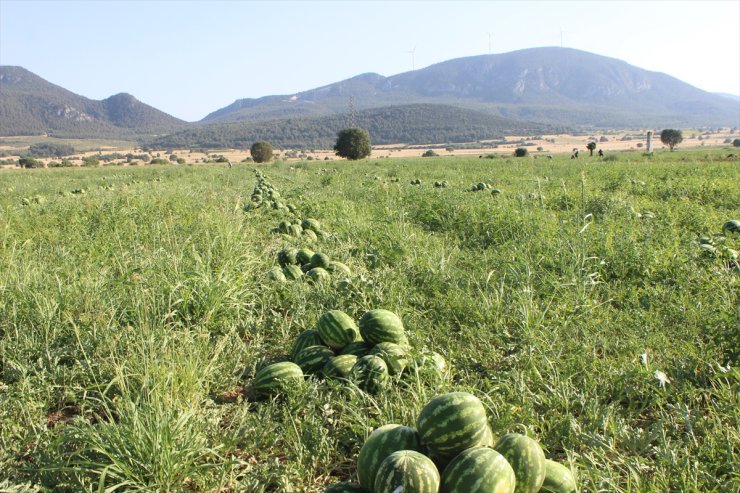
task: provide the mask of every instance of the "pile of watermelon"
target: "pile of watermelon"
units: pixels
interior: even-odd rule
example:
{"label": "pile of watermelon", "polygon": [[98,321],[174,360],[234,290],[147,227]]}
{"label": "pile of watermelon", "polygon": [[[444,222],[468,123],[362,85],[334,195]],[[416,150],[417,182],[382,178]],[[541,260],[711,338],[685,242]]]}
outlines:
{"label": "pile of watermelon", "polygon": [[302,219],[294,218],[289,221],[287,220],[280,221],[277,226],[270,231],[273,233],[278,233],[296,237],[301,237],[309,241],[316,241],[320,238],[323,239],[329,235],[321,229],[321,226],[318,220],[311,218]]}
{"label": "pile of watermelon", "polygon": [[482,402],[472,394],[464,392],[453,392],[436,396],[423,408],[416,421],[416,429],[396,424],[382,426],[371,433],[360,450],[357,465],[358,483],[344,482],[327,487],[324,493],[393,493],[397,492],[416,493],[574,493],[577,489],[575,479],[570,469],[563,464],[547,459],[538,441],[521,434],[509,433],[495,440]]}
{"label": "pile of watermelon", "polygon": [[435,181],[434,183],[434,187],[437,188],[446,188],[449,184],[447,180],[444,180],[440,181]]}
{"label": "pile of watermelon", "polygon": [[295,281],[303,279],[304,275],[309,281],[318,283],[328,281],[334,276],[342,276],[347,277],[351,275],[351,270],[347,265],[341,262],[332,260],[325,254],[313,251],[305,248],[285,248],[278,252],[277,259],[279,266],[274,267],[268,271],[268,278],[275,281],[284,282],[288,280]]}
{"label": "pile of watermelon", "polygon": [[264,367],[255,374],[252,390],[256,395],[268,396],[284,391],[307,376],[355,382],[356,386],[369,394],[375,394],[392,382],[419,375],[430,375],[439,380],[444,379],[447,363],[443,357],[435,352],[426,350],[416,351],[409,345],[401,319],[394,313],[384,309],[374,309],[363,314],[358,323],[349,315],[339,310],[332,310],[323,314],[317,322],[315,329],[307,330],[298,335],[292,347],[290,361],[277,363]]}
{"label": "pile of watermelon", "polygon": [[247,211],[263,207],[271,207],[272,209],[283,210],[292,212],[296,212],[296,207],[291,204],[286,204],[281,200],[281,196],[278,191],[274,189],[272,185],[261,171],[255,170],[256,181],[257,180],[250,199],[250,203],[244,206],[244,210]]}

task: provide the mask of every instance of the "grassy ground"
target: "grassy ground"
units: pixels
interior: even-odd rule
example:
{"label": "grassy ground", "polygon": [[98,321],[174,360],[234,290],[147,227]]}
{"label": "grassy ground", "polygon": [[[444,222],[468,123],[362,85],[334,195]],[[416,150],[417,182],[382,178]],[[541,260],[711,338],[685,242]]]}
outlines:
{"label": "grassy ground", "polygon": [[[725,220],[740,219],[740,167],[718,150],[619,156],[618,161],[444,158],[266,165],[260,167],[301,216],[318,218],[332,237],[309,246],[349,265],[355,274],[350,285],[274,284],[264,277],[280,247],[301,243],[268,232],[287,215],[271,210],[242,211],[255,183],[253,167],[161,167],[6,171],[2,176],[0,203],[0,491],[251,491],[319,492],[328,483],[354,476],[357,451],[372,428],[392,422],[413,426],[420,409],[436,393],[453,390],[471,390],[484,401],[495,433],[526,429],[544,446],[547,456],[572,465],[582,491],[737,491],[740,487],[737,275],[723,258],[703,256],[697,239],[719,233]],[[426,381],[371,397],[350,386],[311,381],[278,400],[244,401],[235,390],[247,385],[256,368],[287,353],[294,338],[328,309],[341,309],[357,317],[370,308],[386,308],[401,315],[413,345],[437,350],[454,365],[449,379],[442,384]],[[503,193],[468,192],[471,183],[489,182]],[[740,250],[740,238],[715,236],[715,244]],[[449,188],[433,189],[434,180],[448,180]]]}

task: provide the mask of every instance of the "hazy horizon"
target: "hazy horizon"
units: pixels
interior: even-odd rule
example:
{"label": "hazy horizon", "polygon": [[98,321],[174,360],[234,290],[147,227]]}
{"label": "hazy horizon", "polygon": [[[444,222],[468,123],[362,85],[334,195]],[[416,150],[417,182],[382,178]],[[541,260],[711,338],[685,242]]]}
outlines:
{"label": "hazy horizon", "polygon": [[740,1],[628,2],[445,2],[290,2],[112,1],[108,2],[0,0],[0,65],[20,65],[52,83],[97,101],[125,91],[147,104],[187,121],[196,121],[238,99],[300,92],[369,72],[389,76],[456,58],[548,46],[564,46],[622,60],[639,68],[667,74],[706,91],[740,95]]}

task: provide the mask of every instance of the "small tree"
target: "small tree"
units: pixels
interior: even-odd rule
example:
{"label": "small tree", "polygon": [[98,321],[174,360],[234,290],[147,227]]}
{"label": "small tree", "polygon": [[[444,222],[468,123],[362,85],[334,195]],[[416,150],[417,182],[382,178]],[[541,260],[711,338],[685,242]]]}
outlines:
{"label": "small tree", "polygon": [[429,149],[422,154],[422,157],[435,157],[439,155],[434,151],[435,150]]}
{"label": "small tree", "polygon": [[734,147],[740,147],[740,138],[737,138],[733,140],[732,143]]}
{"label": "small tree", "polygon": [[596,148],[596,143],[592,141],[587,144],[587,146],[586,146],[590,153],[590,156],[593,156],[593,152]]}
{"label": "small tree", "polygon": [[267,142],[263,141],[258,141],[253,144],[250,149],[250,153],[255,163],[259,163],[268,162],[273,159],[273,149],[272,145]]}
{"label": "small tree", "polygon": [[674,129],[663,129],[660,135],[660,139],[663,144],[668,145],[671,151],[673,151],[674,147],[683,141],[682,131]]}
{"label": "small tree", "polygon": [[528,151],[526,148],[522,147],[519,147],[515,149],[514,153],[515,157],[525,157],[528,155]]}
{"label": "small tree", "polygon": [[336,144],[333,149],[338,156],[351,160],[356,160],[364,158],[371,154],[371,147],[370,136],[366,130],[359,128],[349,128],[338,131]]}

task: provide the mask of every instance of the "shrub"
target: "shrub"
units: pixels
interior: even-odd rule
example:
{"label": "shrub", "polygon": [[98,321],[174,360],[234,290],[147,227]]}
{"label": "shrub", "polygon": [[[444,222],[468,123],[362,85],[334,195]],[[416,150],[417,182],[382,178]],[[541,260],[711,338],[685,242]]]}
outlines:
{"label": "shrub", "polygon": [[176,160],[177,164],[185,164],[186,162],[187,161],[183,158],[177,158]]}
{"label": "shrub", "polygon": [[601,136],[599,139],[599,142],[608,142],[609,138],[605,136]]}
{"label": "shrub", "polygon": [[165,159],[161,158],[155,158],[150,161],[149,164],[155,165],[160,164],[169,164],[169,161]]}
{"label": "shrub", "polygon": [[32,158],[28,157],[23,157],[19,159],[19,164],[21,167],[28,168],[38,168],[43,167],[43,163],[42,162]]}
{"label": "shrub", "polygon": [[100,162],[96,157],[88,156],[89,157],[84,157],[82,160],[82,166],[87,167],[94,167],[99,166]]}
{"label": "shrub", "polygon": [[682,131],[675,129],[663,129],[660,135],[660,139],[663,144],[668,145],[671,151],[673,151],[674,147],[683,141]]}
{"label": "shrub", "polygon": [[267,142],[263,141],[258,141],[253,144],[250,149],[250,153],[255,163],[259,163],[268,162],[272,160],[273,156],[273,148],[271,144]]}
{"label": "shrub", "polygon": [[740,147],[740,138],[737,138],[733,140],[732,143],[734,147]]}
{"label": "shrub", "polygon": [[338,132],[336,144],[333,149],[338,156],[346,158],[350,160],[356,160],[364,158],[371,154],[371,146],[369,134],[366,130],[358,128],[348,128]]}
{"label": "shrub", "polygon": [[422,154],[422,157],[435,157],[439,155],[434,151],[435,150],[429,149]]}
{"label": "shrub", "polygon": [[75,153],[75,151],[73,147],[69,145],[56,143],[38,143],[30,146],[28,152],[29,155],[33,157],[61,157],[71,155]]}
{"label": "shrub", "polygon": [[522,147],[519,147],[515,149],[514,153],[515,157],[525,157],[528,155],[528,151],[526,148]]}

